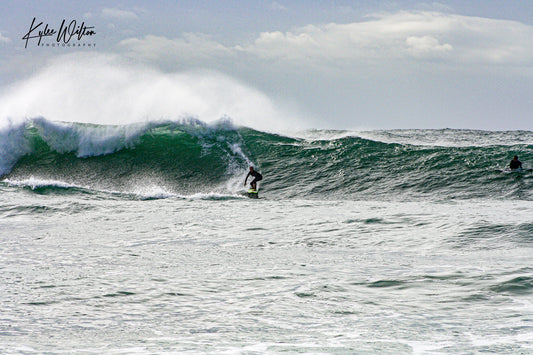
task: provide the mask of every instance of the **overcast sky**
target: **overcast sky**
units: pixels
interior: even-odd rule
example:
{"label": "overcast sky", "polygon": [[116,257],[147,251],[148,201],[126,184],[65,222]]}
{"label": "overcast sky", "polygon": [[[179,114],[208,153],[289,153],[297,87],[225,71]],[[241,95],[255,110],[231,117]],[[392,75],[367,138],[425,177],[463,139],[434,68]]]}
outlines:
{"label": "overcast sky", "polygon": [[[421,1],[168,1],[4,1],[0,3],[0,120],[8,117],[42,115],[52,120],[85,121],[100,123],[115,123],[189,115],[207,121],[226,116],[241,124],[266,129],[273,125],[288,128],[375,129],[410,128],[466,128],[490,130],[533,130],[533,3],[529,0]],[[58,31],[63,20],[94,28],[95,35],[70,40],[76,47],[50,46],[58,43],[55,36],[44,37],[38,47],[38,38],[22,40],[34,19]]]}

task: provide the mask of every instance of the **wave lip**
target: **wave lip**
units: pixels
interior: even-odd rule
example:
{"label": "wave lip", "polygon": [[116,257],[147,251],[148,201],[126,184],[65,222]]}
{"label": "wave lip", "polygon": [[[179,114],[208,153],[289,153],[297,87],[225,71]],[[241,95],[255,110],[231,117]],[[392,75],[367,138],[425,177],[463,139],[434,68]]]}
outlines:
{"label": "wave lip", "polygon": [[25,133],[26,129],[25,124],[8,124],[7,126],[0,130],[0,177],[10,172],[12,168],[16,165],[17,161],[23,156],[31,153],[31,148]]}
{"label": "wave lip", "polygon": [[77,157],[89,157],[110,154],[126,148],[131,148],[138,144],[141,136],[150,128],[147,124],[139,124],[123,126],[109,126],[87,125],[73,123],[51,122],[42,117],[38,117],[15,125],[9,124],[0,131],[0,176],[7,175],[22,157],[36,152],[43,143],[51,150],[61,154],[70,153],[75,153]]}

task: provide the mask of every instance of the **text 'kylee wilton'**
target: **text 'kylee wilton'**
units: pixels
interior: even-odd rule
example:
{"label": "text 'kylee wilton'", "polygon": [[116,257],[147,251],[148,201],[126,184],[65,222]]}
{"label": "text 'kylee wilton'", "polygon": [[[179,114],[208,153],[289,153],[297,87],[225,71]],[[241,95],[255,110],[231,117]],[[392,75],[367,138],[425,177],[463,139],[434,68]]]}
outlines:
{"label": "text 'kylee wilton'", "polygon": [[[59,44],[79,47],[84,46],[82,43],[71,43],[72,40],[81,41],[86,36],[94,36],[96,33],[93,26],[86,26],[84,21],[79,26],[76,20],[72,20],[69,24],[64,18],[58,30],[51,27],[48,23],[43,26],[43,22],[37,22],[37,19],[34,17],[30,26],[29,30],[22,38],[25,42],[25,48],[27,48],[30,39],[38,39],[37,46],[43,46],[42,42],[43,38],[50,37],[54,37],[54,35],[58,47]],[[89,47],[96,45],[94,44],[85,44]],[[51,46],[56,46],[54,42]]]}

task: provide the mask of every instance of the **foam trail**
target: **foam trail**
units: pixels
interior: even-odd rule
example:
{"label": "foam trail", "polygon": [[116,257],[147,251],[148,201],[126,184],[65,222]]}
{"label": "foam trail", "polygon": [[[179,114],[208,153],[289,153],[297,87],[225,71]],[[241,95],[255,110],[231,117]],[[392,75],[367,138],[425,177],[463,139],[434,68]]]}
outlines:
{"label": "foam trail", "polygon": [[56,187],[65,189],[70,188],[74,188],[89,189],[89,187],[79,186],[61,181],[37,178],[33,176],[29,178],[21,181],[6,179],[2,181],[11,186],[25,187],[26,186],[30,187],[33,190],[43,187]]}
{"label": "foam trail", "polygon": [[56,121],[122,125],[138,122],[144,122],[158,120],[175,120],[185,117],[196,117],[205,122],[212,122],[226,116],[230,116],[237,125],[243,125],[266,131],[298,127],[296,119],[287,119],[295,116],[280,109],[278,105],[262,93],[232,78],[213,71],[204,71],[173,73],[163,73],[148,67],[127,63],[119,57],[109,55],[84,53],[64,55],[56,58],[43,70],[33,77],[4,89],[0,99],[0,127],[6,124],[8,118],[19,122],[29,118],[44,117],[51,121]]}

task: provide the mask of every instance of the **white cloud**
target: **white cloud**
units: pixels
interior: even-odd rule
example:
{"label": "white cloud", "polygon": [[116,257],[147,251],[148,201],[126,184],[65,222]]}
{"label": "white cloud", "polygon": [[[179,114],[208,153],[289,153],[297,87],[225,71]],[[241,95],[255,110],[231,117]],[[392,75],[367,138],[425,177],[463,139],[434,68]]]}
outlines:
{"label": "white cloud", "polygon": [[2,35],[2,33],[0,33],[0,43],[7,43],[11,42],[11,39]]}
{"label": "white cloud", "polygon": [[395,14],[385,14],[375,15],[367,21],[344,24],[308,25],[289,32],[263,32],[252,45],[244,46],[243,50],[261,57],[270,58],[276,57],[287,60],[303,60],[316,62],[336,60],[346,60],[357,61],[412,57],[421,59],[449,53],[448,59],[456,63],[519,64],[530,63],[533,58],[533,27],[522,24],[518,22],[471,17],[431,12],[400,12]]}
{"label": "white cloud", "polygon": [[453,70],[480,71],[497,66],[499,71],[504,65],[510,70],[530,68],[529,73],[533,72],[533,27],[514,21],[499,20],[433,12],[421,12],[417,11],[388,14],[376,14],[362,21],[344,24],[333,23],[300,27],[286,32],[276,31],[260,33],[252,42],[226,45],[205,34],[188,33],[176,38],[149,35],[144,37],[124,39],[119,46],[131,57],[151,61],[167,68],[192,66],[213,68],[246,67],[253,65],[276,65],[271,69],[284,71],[294,68],[302,72],[333,71],[337,73],[350,73],[361,72],[362,68],[373,68],[375,73],[390,73],[410,68],[416,72],[421,63],[439,64]]}
{"label": "white cloud", "polygon": [[445,54],[453,50],[453,46],[449,44],[440,44],[438,39],[430,36],[425,36],[421,37],[411,36],[406,39],[406,43],[408,47],[408,51],[415,56],[440,56],[441,54]]}
{"label": "white cloud", "polygon": [[102,11],[102,16],[105,17],[112,18],[120,20],[134,20],[138,19],[138,17],[134,12],[123,10],[111,8],[104,8]]}
{"label": "white cloud", "polygon": [[165,37],[149,35],[141,38],[132,38],[121,41],[119,45],[123,48],[132,56],[150,60],[162,59],[166,61],[173,59],[180,62],[193,62],[199,60],[204,60],[215,59],[224,56],[231,56],[235,53],[232,50],[213,40],[208,36],[200,34],[185,33],[181,38],[170,39]]}

